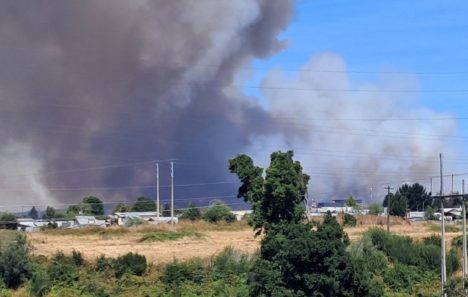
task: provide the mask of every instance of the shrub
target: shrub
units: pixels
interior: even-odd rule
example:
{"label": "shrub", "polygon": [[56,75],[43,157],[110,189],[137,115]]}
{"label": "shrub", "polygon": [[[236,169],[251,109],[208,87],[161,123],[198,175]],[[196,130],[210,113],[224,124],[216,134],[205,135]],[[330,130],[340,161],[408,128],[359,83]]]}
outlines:
{"label": "shrub", "polygon": [[0,229],[3,229],[16,230],[18,225],[16,216],[13,214],[8,212],[4,212],[0,214]]}
{"label": "shrub", "polygon": [[[423,243],[426,245],[433,245],[440,246],[441,244],[441,238],[440,236],[436,234],[433,234],[428,237],[424,237],[423,239]],[[453,245],[453,240],[452,243]],[[454,239],[455,241],[455,238]]]}
{"label": "shrub", "polygon": [[131,252],[119,257],[115,260],[114,268],[116,277],[120,278],[122,276],[126,273],[139,276],[143,275],[146,271],[147,267],[147,263],[145,255],[140,255],[136,253],[131,253]]}
{"label": "shrub", "polygon": [[115,261],[113,260],[115,259],[105,257],[104,255],[100,255],[102,256],[98,257],[95,263],[95,270],[100,272],[112,269]]}
{"label": "shrub", "polygon": [[194,204],[190,203],[189,206],[189,208],[185,211],[183,213],[181,217],[180,218],[184,220],[196,221],[201,219],[202,217],[202,215],[199,209]]}
{"label": "shrub", "polygon": [[79,275],[77,267],[74,260],[72,256],[66,256],[63,252],[59,251],[53,256],[47,268],[47,272],[49,275],[50,279],[53,284],[60,284],[71,285],[78,279]]}
{"label": "shrub", "polygon": [[31,296],[40,297],[46,296],[50,289],[50,280],[49,276],[46,271],[42,270],[43,269],[38,269],[32,276],[30,283],[30,289],[29,287],[30,294]]}
{"label": "shrub", "polygon": [[206,270],[201,261],[193,260],[194,261],[183,262],[179,262],[175,261],[165,266],[161,279],[165,283],[169,285],[174,285],[182,283],[186,281],[197,283],[201,283],[205,279],[206,275]]}
{"label": "shrub", "polygon": [[375,203],[369,205],[369,214],[372,215],[380,215],[384,211],[383,207],[379,204]]}
{"label": "shrub", "polygon": [[238,275],[247,274],[249,270],[250,266],[250,262],[248,256],[236,250],[231,247],[227,247],[220,253],[212,259],[211,267],[213,275],[215,279],[219,279],[227,277],[234,275]]}
{"label": "shrub", "polygon": [[73,250],[72,253],[72,257],[73,261],[76,266],[83,266],[85,262],[84,258],[83,257],[81,252]]}
{"label": "shrub", "polygon": [[356,226],[357,222],[356,218],[352,215],[347,213],[344,214],[343,222],[343,226],[348,226],[352,227]]}
{"label": "shrub", "polygon": [[17,235],[16,242],[8,244],[8,245],[0,251],[0,277],[8,288],[16,288],[29,278],[31,276],[32,268],[30,257],[31,248],[24,235]]}
{"label": "shrub", "polygon": [[229,223],[235,222],[236,218],[234,214],[233,215],[230,208],[222,202],[219,201],[214,204],[207,210],[203,216],[203,219],[208,222],[212,223],[216,223],[221,221],[225,221]]}
{"label": "shrub", "polygon": [[416,284],[425,283],[431,283],[437,279],[437,275],[434,273],[421,270],[415,267],[397,263],[391,268],[386,271],[384,275],[384,282],[393,290],[399,292],[404,292],[411,293]]}

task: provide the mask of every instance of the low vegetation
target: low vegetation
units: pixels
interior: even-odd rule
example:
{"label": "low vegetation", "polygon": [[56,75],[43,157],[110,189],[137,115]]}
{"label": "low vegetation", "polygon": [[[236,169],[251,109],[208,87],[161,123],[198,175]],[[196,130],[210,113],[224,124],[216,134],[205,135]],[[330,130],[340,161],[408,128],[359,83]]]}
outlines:
{"label": "low vegetation", "polygon": [[199,232],[191,230],[170,231],[166,230],[157,230],[159,231],[155,231],[147,233],[146,233],[141,237],[139,241],[141,242],[152,241],[173,241],[188,237],[191,238],[197,239],[202,238],[203,234]]}

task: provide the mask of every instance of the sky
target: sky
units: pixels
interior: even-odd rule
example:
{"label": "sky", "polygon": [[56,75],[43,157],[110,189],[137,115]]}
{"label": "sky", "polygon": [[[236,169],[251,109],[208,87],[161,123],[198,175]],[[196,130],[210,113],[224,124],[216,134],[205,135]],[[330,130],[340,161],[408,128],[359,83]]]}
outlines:
{"label": "sky", "polygon": [[[387,182],[396,188],[403,182],[423,181],[428,188],[429,176],[436,175],[439,168],[438,154],[443,152],[445,173],[468,173],[467,143],[468,139],[468,92],[467,27],[468,5],[461,1],[421,1],[223,0],[144,0],[140,1],[108,0],[69,2],[47,0],[47,4],[0,0],[0,120],[0,199],[6,207],[15,204],[43,206],[51,204],[72,205],[86,195],[100,196],[107,202],[131,201],[141,195],[155,197],[155,160],[161,160],[162,195],[166,203],[169,195],[169,159],[176,159],[176,197],[184,207],[190,201],[203,205],[217,197],[229,203],[241,203],[235,198],[239,180],[227,169],[227,161],[238,154],[249,154],[260,167],[267,167],[271,151],[291,149],[311,178],[309,194],[319,200],[342,198],[352,194],[369,201],[369,188],[373,189],[376,201],[381,200]],[[457,188],[467,175],[459,175],[455,181]]]}
{"label": "sky", "polygon": [[[298,1],[296,8],[296,16],[288,28],[281,36],[287,43],[287,48],[278,54],[266,60],[257,60],[252,64],[256,72],[251,72],[250,84],[260,84],[271,69],[285,69],[286,74],[293,77],[299,75],[298,71],[312,56],[327,52],[339,55],[345,62],[349,77],[353,82],[374,83],[385,81],[413,81],[412,86],[407,88],[421,91],[410,95],[408,109],[414,104],[442,113],[437,117],[451,116],[456,119],[456,132],[447,139],[448,143],[456,152],[460,161],[447,163],[445,173],[466,173],[468,168],[463,155],[467,151],[468,131],[468,87],[468,60],[466,56],[468,48],[468,4],[464,1],[369,1],[333,1],[317,0],[315,1]],[[259,89],[245,89],[268,108],[265,97]],[[455,179],[455,187],[459,187],[464,176]],[[325,66],[323,70],[334,70]],[[409,120],[406,125],[414,125]],[[399,87],[395,87],[391,89],[406,89]]]}

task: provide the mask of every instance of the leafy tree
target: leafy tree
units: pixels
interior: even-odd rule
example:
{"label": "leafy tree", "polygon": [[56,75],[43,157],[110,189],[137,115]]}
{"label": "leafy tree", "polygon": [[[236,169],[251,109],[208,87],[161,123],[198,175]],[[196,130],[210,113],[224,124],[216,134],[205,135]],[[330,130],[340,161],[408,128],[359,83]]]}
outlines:
{"label": "leafy tree", "polygon": [[354,227],[357,225],[357,221],[355,217],[353,215],[346,213],[344,215],[343,222],[343,226],[347,226]]}
{"label": "leafy tree", "polygon": [[47,219],[51,219],[55,218],[56,214],[56,211],[54,207],[48,206],[47,206],[45,214],[45,216]]}
{"label": "leafy tree", "polygon": [[436,220],[435,213],[434,209],[430,206],[428,206],[425,210],[424,214],[424,218],[427,220]]}
{"label": "leafy tree", "polygon": [[84,197],[82,201],[83,207],[82,206],[83,213],[97,216],[101,216],[104,215],[104,209],[103,202],[98,198],[94,196],[87,196],[89,197]]}
{"label": "leafy tree", "polygon": [[8,288],[17,288],[31,276],[32,268],[31,259],[31,248],[24,235],[18,235],[15,242],[8,245],[0,251],[0,277]]}
{"label": "leafy tree", "polygon": [[120,212],[130,212],[132,209],[132,207],[126,204],[122,203],[118,203],[113,209],[112,211],[113,213]]}
{"label": "leafy tree", "polygon": [[293,159],[293,151],[272,153],[270,166],[263,178],[263,169],[253,165],[253,160],[245,155],[240,155],[230,161],[230,171],[237,174],[242,184],[237,195],[252,205],[253,213],[249,222],[257,234],[264,233],[258,258],[253,265],[251,277],[249,278],[250,296],[373,296],[383,296],[382,288],[372,285],[368,274],[363,272],[352,260],[346,249],[349,239],[335,219],[328,213],[322,223],[304,224],[305,210],[303,206],[309,176],[303,173],[301,164]]}
{"label": "leafy tree", "polygon": [[403,219],[406,215],[407,207],[407,201],[406,196],[401,195],[398,191],[395,194],[391,193],[386,195],[386,196],[383,202],[383,207],[387,207],[389,199],[390,199],[390,215],[403,217]]}
{"label": "leafy tree", "polygon": [[194,204],[190,203],[187,210],[182,213],[181,219],[184,219],[192,221],[196,221],[201,219],[202,217],[202,215],[199,209]]}
{"label": "leafy tree", "polygon": [[217,201],[207,210],[203,216],[203,219],[208,222],[212,223],[216,223],[221,221],[225,221],[229,223],[230,223],[236,220],[234,214],[232,214],[231,210],[227,205],[220,201]]}
{"label": "leafy tree", "polygon": [[358,206],[357,200],[351,195],[347,198],[346,202],[346,206],[350,207],[355,208]]}
{"label": "leafy tree", "polygon": [[17,228],[17,220],[16,216],[12,213],[8,212],[2,212],[4,213],[0,213],[0,229],[9,229],[13,230]]}
{"label": "leafy tree", "polygon": [[431,195],[427,193],[424,187],[418,183],[415,183],[411,185],[405,184],[400,187],[397,192],[406,198],[408,206],[406,207],[412,211],[416,211],[423,208],[423,203],[428,206],[430,201]]}
{"label": "leafy tree", "polygon": [[38,212],[35,207],[34,205],[28,213],[28,216],[33,219],[38,219],[39,215],[38,216]]}
{"label": "leafy tree", "polygon": [[374,215],[381,215],[379,214],[383,213],[383,208],[380,204],[374,203],[369,205],[369,214]]}
{"label": "leafy tree", "polygon": [[156,211],[156,206],[155,202],[148,198],[142,196],[142,197],[137,198],[137,199],[133,207],[133,211],[142,212],[149,212]]}
{"label": "leafy tree", "polygon": [[71,205],[67,208],[66,215],[69,216],[75,216],[80,214],[84,214],[82,207],[79,205]]}

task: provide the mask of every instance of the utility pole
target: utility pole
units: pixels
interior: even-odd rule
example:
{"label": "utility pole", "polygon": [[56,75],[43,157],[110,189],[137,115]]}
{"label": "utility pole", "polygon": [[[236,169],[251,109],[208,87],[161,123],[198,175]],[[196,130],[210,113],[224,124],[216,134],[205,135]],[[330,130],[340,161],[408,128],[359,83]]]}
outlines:
{"label": "utility pole", "polygon": [[370,187],[370,203],[369,204],[373,202],[373,187]]}
{"label": "utility pole", "polygon": [[462,191],[463,199],[462,197],[463,221],[463,288],[465,292],[465,296],[466,294],[466,290],[465,285],[467,270],[467,249],[466,220],[466,215],[465,196],[464,198],[465,190],[465,181],[463,178],[462,183]]}
{"label": "utility pole", "polygon": [[387,232],[390,232],[390,211],[391,201],[390,190],[394,189],[392,188],[388,185],[387,186],[385,189],[387,189],[387,222]]}
{"label": "utility pole", "polygon": [[451,177],[451,194],[454,194],[454,174],[452,174]]}
{"label": "utility pole", "polygon": [[446,296],[445,292],[446,280],[446,270],[445,247],[445,223],[444,210],[443,183],[443,169],[442,154],[439,155],[440,163],[440,185],[441,207],[441,288],[442,296]]}
{"label": "utility pole", "polygon": [[156,173],[157,191],[156,206],[157,210],[157,214],[158,224],[160,221],[160,193],[159,170],[159,163],[156,163]]}
{"label": "utility pole", "polygon": [[432,196],[434,196],[433,193],[433,177],[430,177],[430,191]]}
{"label": "utility pole", "polygon": [[171,224],[174,225],[174,162],[172,161],[170,162],[171,166]]}

